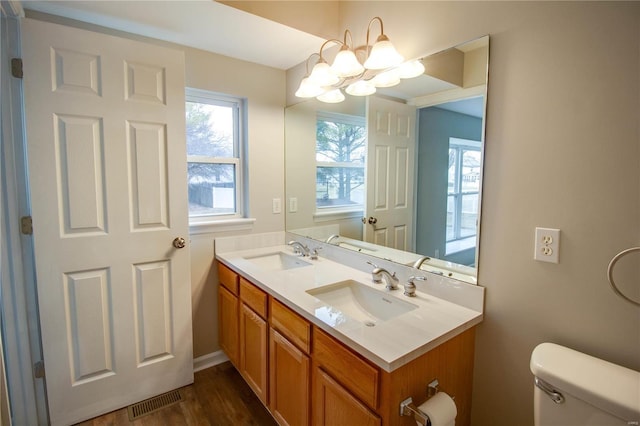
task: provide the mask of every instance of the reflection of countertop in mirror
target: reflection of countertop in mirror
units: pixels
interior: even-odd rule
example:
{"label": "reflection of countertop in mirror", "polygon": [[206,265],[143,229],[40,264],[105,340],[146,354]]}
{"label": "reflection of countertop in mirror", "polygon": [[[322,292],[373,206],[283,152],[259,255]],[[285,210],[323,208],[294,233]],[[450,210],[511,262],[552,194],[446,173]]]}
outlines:
{"label": "reflection of countertop in mirror", "polygon": [[[459,304],[426,293],[418,282],[417,297],[410,298],[403,295],[402,286],[407,278],[400,281],[398,290],[390,291],[385,289],[383,285],[372,284],[371,274],[321,256],[318,260],[302,259],[311,265],[294,266],[289,269],[272,269],[252,260],[253,257],[274,253],[293,254],[292,248],[286,245],[275,245],[245,250],[227,251],[216,241],[216,258],[248,279],[317,326],[326,331],[385,370],[392,371],[425,353],[482,321],[482,312],[484,288],[442,278],[443,282],[451,281],[448,285],[457,286],[455,293]],[[338,322],[326,313],[336,313],[324,303],[306,291],[318,292],[318,288],[346,280],[353,280],[382,294],[388,300],[399,302],[404,305],[412,304],[411,309],[390,319],[373,321],[374,325],[348,316],[342,316]]]}
{"label": "reflection of countertop in mirror", "polygon": [[[332,244],[341,247],[371,255],[405,265],[411,266],[419,259],[423,257],[422,255],[373,244],[357,240],[342,237],[338,237]],[[475,269],[467,266],[457,264],[440,259],[430,258],[421,265],[420,269],[429,272],[439,274],[473,284],[477,284],[477,280],[475,276]]]}

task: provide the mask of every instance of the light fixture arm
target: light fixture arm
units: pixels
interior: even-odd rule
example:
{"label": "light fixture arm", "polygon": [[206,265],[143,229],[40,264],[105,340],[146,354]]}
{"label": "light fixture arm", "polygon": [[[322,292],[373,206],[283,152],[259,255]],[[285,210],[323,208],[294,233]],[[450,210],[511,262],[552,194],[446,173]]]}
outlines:
{"label": "light fixture arm", "polygon": [[304,75],[309,76],[309,62],[314,55],[316,55],[320,57],[321,58],[320,54],[318,53],[312,53],[307,59],[305,62],[306,74]]}
{"label": "light fixture arm", "polygon": [[379,21],[380,25],[380,31],[381,33],[378,39],[382,38],[386,39],[388,38],[384,35],[383,22],[381,18],[376,16],[376,17],[372,18],[369,23],[367,29],[366,37],[366,41],[367,57],[369,54],[369,48],[370,48],[369,44],[370,32],[372,23],[376,20]]}
{"label": "light fixture arm", "polygon": [[322,55],[323,50],[326,45],[331,42],[337,43],[341,45],[345,45],[344,44],[342,41],[335,39],[328,39],[322,44],[319,52],[320,60],[320,61],[324,61],[324,59]]}
{"label": "light fixture arm", "polygon": [[[354,49],[353,48],[353,40],[351,32],[347,29],[346,29],[344,33],[344,39],[342,45],[348,48]],[[349,35],[350,44],[347,43],[347,35]]]}

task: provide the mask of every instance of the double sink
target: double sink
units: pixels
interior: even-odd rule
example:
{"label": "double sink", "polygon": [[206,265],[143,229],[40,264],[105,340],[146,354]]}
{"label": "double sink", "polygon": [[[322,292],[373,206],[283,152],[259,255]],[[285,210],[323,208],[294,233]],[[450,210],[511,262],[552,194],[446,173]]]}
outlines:
{"label": "double sink", "polygon": [[[332,326],[351,320],[359,322],[371,327],[380,321],[386,321],[418,308],[416,305],[391,295],[387,292],[380,291],[358,281],[349,279],[307,290],[306,293],[316,298],[317,304],[315,311],[317,317]],[[246,260],[263,269],[274,271],[282,271],[309,266],[313,265],[299,257],[281,251],[274,252],[245,258]]]}

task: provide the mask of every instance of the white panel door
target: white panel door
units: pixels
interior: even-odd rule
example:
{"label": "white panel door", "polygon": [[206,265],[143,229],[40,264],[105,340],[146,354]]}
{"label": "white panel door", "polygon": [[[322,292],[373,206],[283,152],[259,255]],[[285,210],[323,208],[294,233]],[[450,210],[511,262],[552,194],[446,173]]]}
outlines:
{"label": "white panel door", "polygon": [[54,425],[75,423],[193,382],[189,247],[178,249],[171,244],[176,237],[188,238],[184,104],[184,58],[181,52],[119,38],[58,25],[25,19],[23,24],[24,88],[29,176],[30,181],[38,294],[50,421]]}
{"label": "white panel door", "polygon": [[363,231],[364,241],[402,250],[411,250],[413,242],[413,199],[415,150],[416,142],[415,132],[416,109],[415,107],[370,95],[368,99],[368,122],[367,177],[366,220]]}

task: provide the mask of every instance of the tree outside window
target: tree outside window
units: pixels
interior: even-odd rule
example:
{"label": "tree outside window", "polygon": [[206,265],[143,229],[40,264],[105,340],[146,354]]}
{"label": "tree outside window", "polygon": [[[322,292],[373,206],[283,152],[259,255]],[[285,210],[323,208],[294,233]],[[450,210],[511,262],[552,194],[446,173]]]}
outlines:
{"label": "tree outside window", "polygon": [[362,206],[364,202],[365,190],[364,186],[366,145],[366,129],[363,117],[353,116],[331,113],[318,113],[316,139],[316,203],[318,208]]}
{"label": "tree outside window", "polygon": [[240,115],[241,101],[221,95],[191,89],[187,91],[186,114],[186,132],[188,175],[189,211],[190,217],[199,216],[241,215],[241,182]]}

